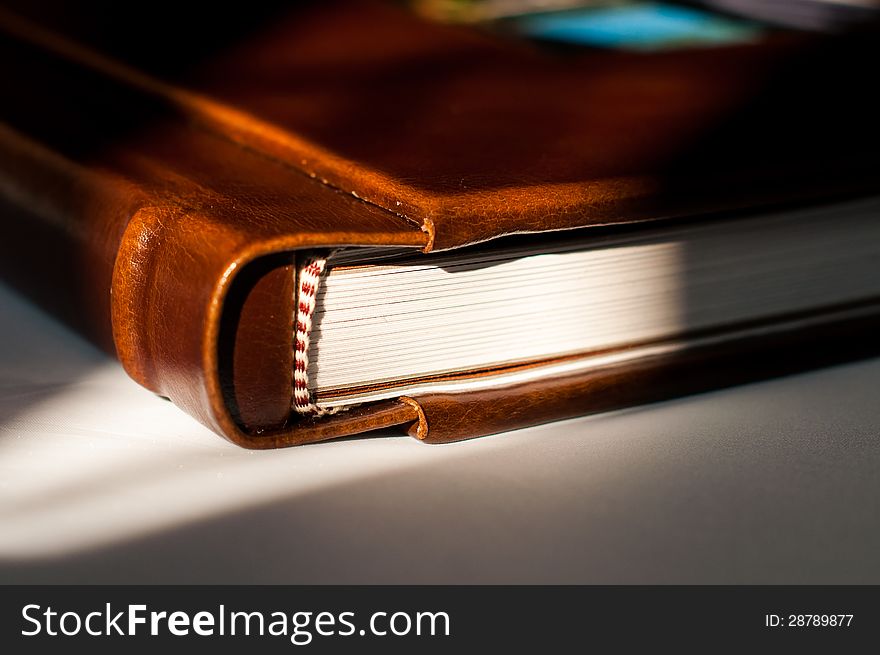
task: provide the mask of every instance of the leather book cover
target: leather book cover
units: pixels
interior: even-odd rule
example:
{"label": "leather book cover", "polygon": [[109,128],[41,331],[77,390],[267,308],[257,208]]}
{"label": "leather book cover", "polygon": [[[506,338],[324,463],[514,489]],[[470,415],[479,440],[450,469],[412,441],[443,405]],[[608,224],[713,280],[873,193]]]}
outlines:
{"label": "leather book cover", "polygon": [[[876,329],[877,317],[838,322],[770,338],[762,337],[566,378],[466,395],[429,395],[374,403],[336,416],[301,418],[291,414],[294,261],[298,250],[355,245],[405,246],[428,252],[456,248],[509,235],[691,216],[874,191],[877,187],[878,101],[866,82],[877,47],[868,36],[810,38],[785,35],[757,45],[643,54],[587,50],[563,55],[465,28],[431,23],[392,3],[322,3],[261,9],[245,23],[217,9],[209,39],[192,38],[205,16],[171,16],[155,5],[135,6],[122,31],[112,3],[86,3],[71,13],[55,3],[12,3],[0,13],[0,78],[10,93],[0,109],[0,192],[4,230],[0,253],[4,274],[117,355],[131,376],[236,443],[261,448],[302,443],[396,426],[430,442],[469,437],[799,368],[811,362],[859,354],[870,346],[850,336]],[[843,341],[833,353],[807,345]]]}

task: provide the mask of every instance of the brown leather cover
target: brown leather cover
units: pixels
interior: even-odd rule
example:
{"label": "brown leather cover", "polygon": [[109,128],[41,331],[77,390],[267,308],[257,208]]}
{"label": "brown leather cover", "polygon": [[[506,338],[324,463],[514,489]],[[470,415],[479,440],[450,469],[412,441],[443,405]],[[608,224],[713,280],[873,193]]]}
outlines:
{"label": "brown leather cover", "polygon": [[[872,190],[877,187],[878,101],[865,81],[876,50],[871,39],[776,39],[758,46],[646,55],[586,51],[563,56],[456,27],[431,24],[385,3],[320,3],[270,14],[270,18],[196,52],[186,28],[157,39],[156,16],[128,16],[124,39],[112,18],[94,19],[113,5],[78,6],[74,14],[24,3],[0,14],[0,79],[9,92],[0,107],[0,192],[4,230],[1,250],[4,272],[113,352],[137,381],[178,404],[208,426],[243,446],[268,447],[319,440],[401,424],[428,441],[461,438],[607,407],[596,399],[597,379],[619,391],[666,370],[703,372],[714,357],[728,357],[729,348],[712,348],[666,361],[643,362],[625,376],[600,373],[493,394],[390,400],[321,419],[290,418],[293,260],[298,250],[346,245],[412,246],[429,252],[518,233],[657,219]],[[662,384],[652,398],[683,391],[675,384]]]}

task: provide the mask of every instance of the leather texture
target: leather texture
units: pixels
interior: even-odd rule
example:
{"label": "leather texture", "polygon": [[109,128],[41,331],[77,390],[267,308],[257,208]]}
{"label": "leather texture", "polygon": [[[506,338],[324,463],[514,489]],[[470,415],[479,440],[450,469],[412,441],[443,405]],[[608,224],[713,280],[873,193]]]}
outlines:
{"label": "leather texture", "polygon": [[[125,7],[126,37],[121,38],[113,2],[78,3],[76,11],[47,11],[22,0],[17,9],[130,66],[113,73],[160,93],[210,130],[413,221],[429,234],[429,249],[451,248],[508,234],[704,213],[862,190],[877,183],[876,158],[880,101],[869,83],[880,48],[876,32],[824,38],[781,34],[754,45],[644,54],[593,50],[549,51],[530,43],[422,20],[394,3],[325,1],[270,8],[236,31],[241,12],[212,16],[211,27],[224,41],[200,46],[192,35],[206,24],[201,12],[161,11],[161,3]],[[156,33],[169,33],[160,54],[156,54]]]}
{"label": "leather texture", "polygon": [[[0,14],[0,79],[12,92],[0,107],[0,187],[4,233],[1,246],[5,273],[118,356],[131,376],[237,444],[259,448],[299,444],[399,425],[429,442],[458,439],[610,407],[682,392],[674,376],[704,377],[714,361],[731,361],[727,346],[635,365],[628,369],[468,396],[407,398],[364,406],[332,417],[301,419],[290,416],[293,265],[298,250],[342,246],[405,246],[428,251],[458,247],[507,235],[716,212],[877,189],[878,100],[862,82],[876,49],[871,39],[777,39],[760,46],[648,55],[588,51],[564,55],[458,28],[424,22],[399,8],[371,2],[322,3],[281,11],[210,51],[190,57],[186,30],[156,53],[155,21],[133,19],[124,39],[114,21],[95,21],[90,2],[71,13],[25,3]],[[772,346],[807,366],[795,339],[787,351],[784,340]],[[631,391],[661,377],[648,394]],[[728,364],[731,382],[743,378]]]}
{"label": "leather texture", "polygon": [[[268,447],[341,436],[404,423],[417,417],[405,403],[386,403],[315,425],[288,425],[292,375],[293,255],[297,249],[349,245],[425,246],[426,234],[398,216],[336,191],[280,164],[257,155],[192,124],[164,102],[64,58],[46,54],[27,41],[8,36],[0,42],[5,80],[22,79],[21,92],[4,105],[4,126],[0,132],[0,187],[3,199],[4,237],[2,247],[4,271],[51,309],[117,354],[130,376],[148,388],[167,397],[214,430],[243,445]],[[50,122],[45,114],[32,109],[63,106],[66,110]],[[44,85],[23,84],[31,76],[39,76]]]}

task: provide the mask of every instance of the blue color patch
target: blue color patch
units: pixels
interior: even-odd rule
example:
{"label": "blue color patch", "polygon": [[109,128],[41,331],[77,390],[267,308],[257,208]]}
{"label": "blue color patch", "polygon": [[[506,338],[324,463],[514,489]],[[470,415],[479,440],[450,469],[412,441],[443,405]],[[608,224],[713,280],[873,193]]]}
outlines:
{"label": "blue color patch", "polygon": [[718,46],[754,42],[762,37],[763,29],[758,25],[687,7],[658,3],[640,3],[631,5],[591,8],[547,14],[523,16],[514,21],[516,31],[524,36],[539,39],[581,45],[647,51],[665,50],[686,47]]}

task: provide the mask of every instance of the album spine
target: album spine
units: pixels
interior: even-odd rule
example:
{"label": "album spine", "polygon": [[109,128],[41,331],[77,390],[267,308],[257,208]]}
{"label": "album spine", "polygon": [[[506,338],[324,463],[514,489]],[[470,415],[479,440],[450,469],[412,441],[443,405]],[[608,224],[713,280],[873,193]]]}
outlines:
{"label": "album spine", "polygon": [[111,314],[113,269],[128,226],[132,218],[148,206],[148,194],[134,183],[104,171],[82,165],[6,126],[0,124],[0,207],[3,237],[0,241],[0,262],[3,277],[106,351],[116,355]]}

